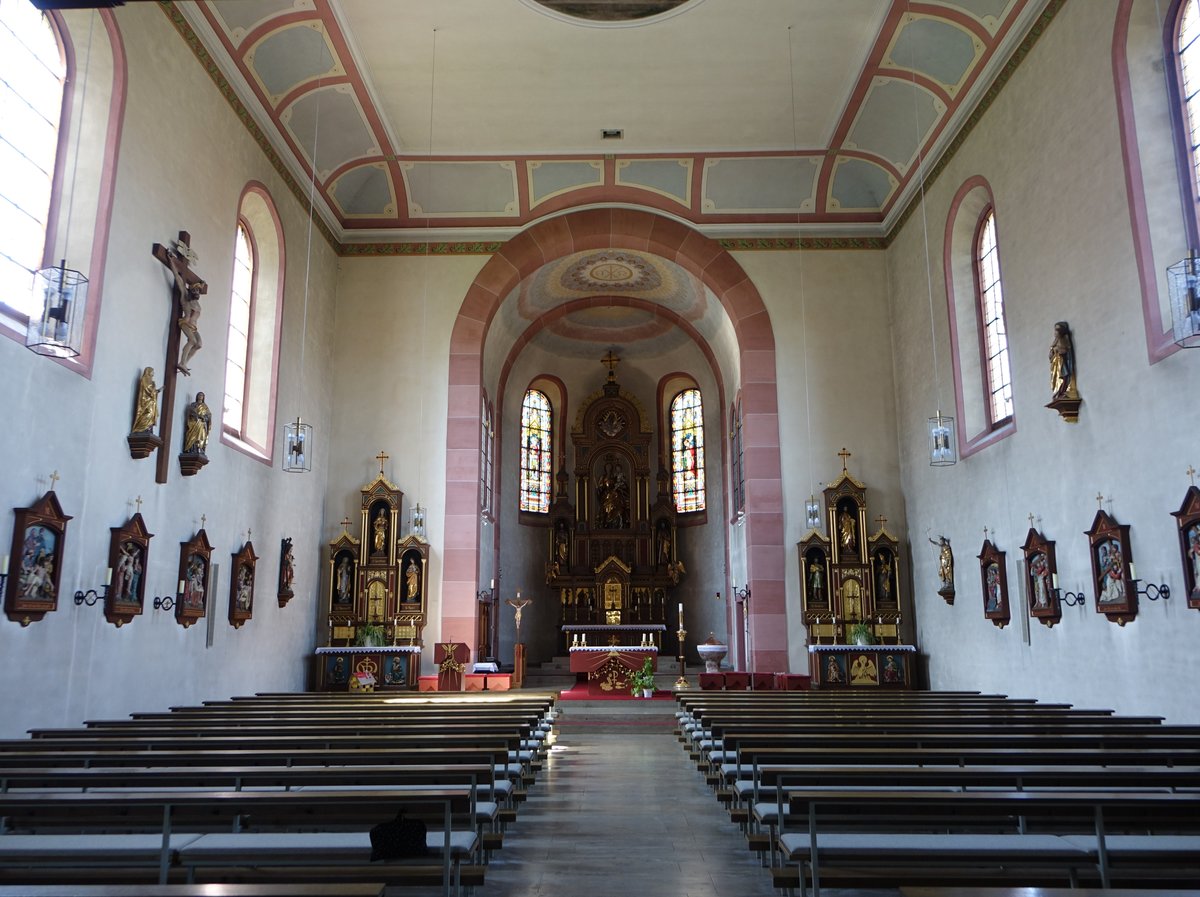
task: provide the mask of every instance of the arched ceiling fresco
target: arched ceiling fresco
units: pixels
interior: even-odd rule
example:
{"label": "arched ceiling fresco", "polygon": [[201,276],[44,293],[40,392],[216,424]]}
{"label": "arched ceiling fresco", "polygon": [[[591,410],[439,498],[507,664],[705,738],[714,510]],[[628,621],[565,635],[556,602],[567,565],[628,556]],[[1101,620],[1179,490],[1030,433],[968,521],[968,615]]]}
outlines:
{"label": "arched ceiling fresco", "polygon": [[[694,0],[690,3],[558,3],[554,13],[531,0],[201,0],[177,5],[180,13],[298,181],[307,184],[315,164],[318,191],[331,228],[344,240],[403,240],[430,233],[508,236],[548,213],[595,204],[622,204],[657,209],[715,235],[780,233],[799,223],[829,234],[881,234],[916,189],[918,163],[945,146],[1047,5],[1048,0]],[[568,19],[569,8],[642,7],[651,18],[602,26]],[[622,130],[621,139],[603,139],[604,129]]]}

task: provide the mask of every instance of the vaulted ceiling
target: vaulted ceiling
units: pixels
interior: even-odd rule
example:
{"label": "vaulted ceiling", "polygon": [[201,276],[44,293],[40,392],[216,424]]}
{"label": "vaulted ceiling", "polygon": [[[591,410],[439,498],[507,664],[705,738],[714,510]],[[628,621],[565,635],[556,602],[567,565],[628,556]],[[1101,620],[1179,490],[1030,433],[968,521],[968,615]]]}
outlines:
{"label": "vaulted ceiling", "polygon": [[[679,2],[480,0],[201,0],[176,5],[294,179],[306,188],[315,166],[319,209],[341,242],[441,239],[505,239],[532,221],[566,208],[615,203],[655,209],[695,225],[711,236],[766,236],[794,232],[880,236],[898,216],[919,182],[918,167],[942,151],[1045,7],[1048,0],[687,0]],[[621,21],[604,8],[624,6],[642,17]],[[573,17],[597,9],[600,21]]]}

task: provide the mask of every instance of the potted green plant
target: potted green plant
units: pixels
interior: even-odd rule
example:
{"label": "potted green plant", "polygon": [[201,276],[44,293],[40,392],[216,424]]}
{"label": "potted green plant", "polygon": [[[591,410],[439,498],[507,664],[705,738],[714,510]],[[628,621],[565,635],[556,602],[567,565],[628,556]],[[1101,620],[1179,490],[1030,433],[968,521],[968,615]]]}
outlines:
{"label": "potted green plant", "polygon": [[381,647],[385,645],[386,641],[386,628],[381,624],[365,623],[358,627],[356,635],[356,645],[364,647]]}
{"label": "potted green plant", "polygon": [[874,644],[874,638],[870,626],[866,623],[861,621],[854,624],[849,631],[849,640],[851,644],[858,645],[870,645]]}
{"label": "potted green plant", "polygon": [[641,696],[647,698],[652,697],[655,689],[653,661],[650,657],[646,657],[641,669],[634,672],[630,678],[631,695],[635,697]]}

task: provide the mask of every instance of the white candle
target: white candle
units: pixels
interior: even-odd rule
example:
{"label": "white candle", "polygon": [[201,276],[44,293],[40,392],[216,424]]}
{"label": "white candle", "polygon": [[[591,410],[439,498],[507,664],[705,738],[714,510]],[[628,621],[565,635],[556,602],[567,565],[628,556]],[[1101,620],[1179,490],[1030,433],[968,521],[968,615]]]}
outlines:
{"label": "white candle", "polygon": [[493,577],[490,581],[490,588],[493,589],[495,588],[495,580]]}
{"label": "white candle", "polygon": [[110,585],[112,580],[113,569],[109,566],[106,571],[105,585]]}
{"label": "white candle", "polygon": [[1129,575],[1130,579],[1136,580],[1137,579],[1135,570],[1135,566],[1132,562],[1129,565]]}
{"label": "white candle", "polygon": [[683,604],[680,602],[678,606],[678,610],[680,615],[682,615],[683,611]]}
{"label": "white candle", "polygon": [[3,559],[3,563],[0,567],[0,570],[6,571],[9,566],[10,560],[10,556],[6,554]]}
{"label": "white candle", "polygon": [[182,595],[184,591],[185,586],[185,582],[182,578],[178,584],[177,594]]}
{"label": "white candle", "polygon": [[1052,587],[1057,590],[1059,587],[1059,578],[1057,573],[1052,574]]}

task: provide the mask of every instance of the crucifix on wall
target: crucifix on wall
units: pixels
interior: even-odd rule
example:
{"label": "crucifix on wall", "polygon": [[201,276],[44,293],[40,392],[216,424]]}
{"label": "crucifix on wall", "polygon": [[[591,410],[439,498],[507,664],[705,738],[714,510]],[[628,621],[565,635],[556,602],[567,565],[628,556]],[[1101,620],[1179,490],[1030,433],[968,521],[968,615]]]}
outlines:
{"label": "crucifix on wall", "polygon": [[[172,272],[174,279],[172,287],[172,313],[165,356],[163,394],[159,434],[167,451],[159,447],[155,481],[162,484],[167,482],[177,380],[178,373],[190,376],[189,366],[192,358],[202,345],[198,325],[200,313],[200,297],[207,293],[207,284],[190,267],[197,258],[190,248],[190,233],[180,230],[177,240],[168,247],[155,242],[152,247],[152,255]],[[180,343],[181,333],[186,341],[181,349]]]}

